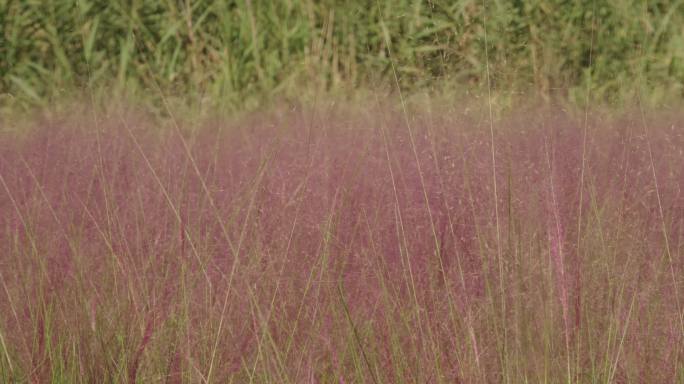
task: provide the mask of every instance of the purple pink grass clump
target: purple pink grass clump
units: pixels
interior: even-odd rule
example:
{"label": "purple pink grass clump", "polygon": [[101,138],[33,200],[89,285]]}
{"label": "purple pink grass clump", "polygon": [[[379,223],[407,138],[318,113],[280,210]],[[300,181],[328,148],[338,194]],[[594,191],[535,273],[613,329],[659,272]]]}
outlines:
{"label": "purple pink grass clump", "polygon": [[485,111],[402,114],[390,108],[331,109],[299,112],[279,110],[238,121],[207,120],[204,124],[165,123],[131,114],[45,120],[18,134],[3,129],[0,144],[0,382],[242,382],[381,383],[568,382],[675,382],[684,380],[684,328],[682,307],[684,264],[684,116],[608,118],[596,113],[587,122],[557,110],[531,110],[494,121],[493,141]]}

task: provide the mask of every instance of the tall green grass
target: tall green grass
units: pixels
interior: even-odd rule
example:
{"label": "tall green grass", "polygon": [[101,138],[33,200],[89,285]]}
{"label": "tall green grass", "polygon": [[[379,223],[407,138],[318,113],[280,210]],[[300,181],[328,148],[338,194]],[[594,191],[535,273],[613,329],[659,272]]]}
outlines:
{"label": "tall green grass", "polygon": [[587,0],[569,2],[554,0],[492,1],[467,0],[449,1],[369,0],[365,1],[259,0],[220,1],[84,0],[20,1],[0,0],[0,104],[5,105],[43,105],[75,95],[92,92],[101,101],[122,94],[155,100],[161,91],[191,104],[212,103],[240,107],[249,106],[267,98],[299,95],[303,89],[319,91],[370,88],[394,83],[391,59],[395,64],[399,84],[405,91],[462,92],[486,86],[484,79],[485,47],[483,21],[487,24],[489,57],[493,88],[499,95],[532,92],[546,98],[560,97],[583,101],[588,89],[596,99],[619,102],[635,94],[634,79],[643,79],[645,94],[653,100],[682,96],[684,73],[684,6],[681,1]]}

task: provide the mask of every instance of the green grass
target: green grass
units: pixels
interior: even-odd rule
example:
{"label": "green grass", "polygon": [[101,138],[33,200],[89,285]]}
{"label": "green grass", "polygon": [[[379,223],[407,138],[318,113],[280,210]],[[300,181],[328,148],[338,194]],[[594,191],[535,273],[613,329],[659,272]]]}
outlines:
{"label": "green grass", "polygon": [[493,91],[501,95],[534,94],[546,99],[559,98],[583,103],[589,90],[593,99],[617,104],[635,95],[634,79],[642,79],[644,99],[659,102],[682,97],[684,73],[684,6],[681,1],[590,0],[569,2],[552,0],[494,1],[424,1],[390,0],[351,1],[261,0],[225,1],[80,0],[26,1],[0,0],[0,102],[3,107],[45,105],[86,94],[106,103],[114,96],[136,97],[159,104],[160,91],[185,103],[247,109],[272,98],[297,97],[306,89],[319,93],[395,86],[391,60],[395,63],[399,86],[406,92],[461,93],[486,88],[484,28],[485,16]]}

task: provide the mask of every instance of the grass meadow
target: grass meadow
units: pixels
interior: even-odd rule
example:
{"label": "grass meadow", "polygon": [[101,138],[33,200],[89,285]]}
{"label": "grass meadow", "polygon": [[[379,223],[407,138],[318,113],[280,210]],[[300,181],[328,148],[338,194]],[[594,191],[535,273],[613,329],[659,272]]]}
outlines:
{"label": "grass meadow", "polygon": [[229,0],[157,1],[149,0],[0,0],[0,383],[305,383],[309,384],[538,383],[684,383],[684,97],[684,2],[675,0],[522,0],[518,1],[472,0]]}
{"label": "grass meadow", "polygon": [[489,121],[486,106],[468,109],[394,108],[376,102],[363,108],[320,102],[318,109],[284,107],[236,120],[208,119],[202,122],[167,120],[166,126],[140,112],[91,113],[84,109],[60,118],[42,118],[0,137],[1,226],[0,381],[44,383],[106,382],[225,383],[675,383],[684,380],[683,284],[684,210],[684,117],[681,113],[577,114],[551,108],[512,112]]}

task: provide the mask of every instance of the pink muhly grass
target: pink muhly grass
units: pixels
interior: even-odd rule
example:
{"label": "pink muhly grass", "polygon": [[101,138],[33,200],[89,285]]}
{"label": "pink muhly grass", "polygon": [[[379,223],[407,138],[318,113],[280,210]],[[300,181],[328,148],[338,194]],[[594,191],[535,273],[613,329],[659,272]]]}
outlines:
{"label": "pink muhly grass", "polygon": [[154,331],[154,316],[150,315],[148,318],[145,329],[143,333],[143,336],[137,348],[134,353],[128,369],[128,377],[129,383],[136,383],[137,377],[140,361],[145,350],[152,338]]}
{"label": "pink muhly grass", "polygon": [[550,255],[556,276],[556,286],[562,311],[562,317],[565,331],[566,347],[569,348],[569,323],[568,284],[566,274],[564,244],[564,233],[560,215],[554,179],[554,169],[552,165],[552,160],[547,151],[547,156],[549,171],[549,192],[550,202],[549,202],[552,219],[548,227],[548,233],[550,245]]}
{"label": "pink muhly grass", "polygon": [[[74,117],[37,124],[21,136],[0,132],[0,334],[7,349],[0,352],[0,381],[12,379],[42,381],[281,382],[540,382],[548,379],[605,381],[611,377],[633,382],[676,382],[683,340],[674,336],[679,315],[671,298],[683,288],[671,278],[683,273],[681,240],[684,236],[684,136],[670,126],[681,127],[682,116],[663,116],[651,132],[652,160],[641,138],[630,131],[630,118],[600,120],[582,155],[581,124],[569,113],[536,111],[510,115],[497,122],[496,145],[492,150],[490,129],[482,129],[477,113],[433,109],[427,114],[383,107],[346,109],[330,106],[314,112],[281,110],[236,121],[209,120],[192,129],[180,119],[170,125],[127,112],[93,122]],[[577,203],[582,156],[586,156],[583,200]],[[668,233],[670,261],[662,255],[664,230]],[[576,262],[579,252],[573,238],[582,239],[582,265]],[[657,171],[659,204],[653,190],[653,169]]]}

